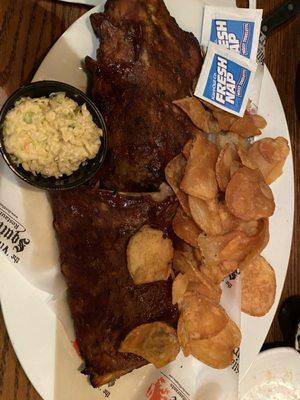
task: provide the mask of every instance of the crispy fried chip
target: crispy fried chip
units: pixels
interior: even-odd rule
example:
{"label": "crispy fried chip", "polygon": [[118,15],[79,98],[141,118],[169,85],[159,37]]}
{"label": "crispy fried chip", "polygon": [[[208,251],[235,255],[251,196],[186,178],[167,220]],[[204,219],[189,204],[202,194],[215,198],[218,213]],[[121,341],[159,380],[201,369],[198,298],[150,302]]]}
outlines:
{"label": "crispy fried chip", "polygon": [[231,165],[230,170],[230,175],[231,179],[232,177],[235,173],[242,165],[240,161],[238,161],[234,160]]}
{"label": "crispy fried chip", "polygon": [[217,205],[215,201],[206,202],[202,199],[192,196],[188,196],[189,206],[192,217],[198,226],[208,235],[216,235],[222,233],[222,227]]}
{"label": "crispy fried chip", "polygon": [[185,324],[182,318],[180,316],[179,318],[177,328],[177,332],[178,340],[182,348],[183,353],[185,357],[187,357],[191,354],[190,352],[190,348],[189,346],[190,340],[187,333]]}
{"label": "crispy fried chip", "polygon": [[180,187],[185,193],[208,201],[215,198],[218,191],[218,188],[215,173],[215,166],[218,155],[218,151],[216,145],[208,140],[202,135],[197,135],[194,141],[186,167],[183,179],[182,179]]}
{"label": "crispy fried chip", "polygon": [[216,112],[220,111],[220,108],[219,108],[208,102],[202,99],[200,99],[201,102],[208,110],[213,111],[218,111]]}
{"label": "crispy fried chip", "polygon": [[213,111],[213,114],[216,119],[217,120],[221,131],[225,131],[226,132],[230,131],[232,124],[239,118],[235,116],[234,115],[222,110],[218,109]]}
{"label": "crispy fried chip", "polygon": [[242,232],[236,232],[236,234],[224,247],[220,252],[220,258],[221,262],[230,261],[239,263],[243,261],[249,253],[256,245],[258,240],[257,236],[249,236]]}
{"label": "crispy fried chip", "polygon": [[249,264],[245,270],[244,269],[241,275],[242,279],[242,290],[241,297],[242,311],[253,316],[263,316],[268,312],[274,303],[276,290],[276,279],[274,270],[262,256],[256,256]]}
{"label": "crispy fried chip", "polygon": [[216,138],[216,143],[219,150],[220,150],[228,143],[233,144],[239,147],[247,149],[250,145],[246,139],[235,133],[229,132],[225,133],[227,134],[222,133],[218,134]]}
{"label": "crispy fried chip", "polygon": [[243,167],[238,169],[231,179],[227,186],[225,198],[227,206],[232,214],[241,219],[246,220],[255,220],[271,216],[274,212],[275,206],[273,195],[271,190],[268,185],[264,182],[264,178],[258,170],[253,170],[247,167]]}
{"label": "crispy fried chip", "polygon": [[200,234],[198,238],[198,245],[202,255],[203,265],[200,270],[215,283],[219,283],[226,277],[233,272],[234,272],[238,265],[236,261],[228,260],[221,260],[220,255],[221,252],[224,247],[240,233],[235,231],[234,232],[230,232],[224,235],[214,236],[207,236]]}
{"label": "crispy fried chip", "polygon": [[183,177],[186,165],[186,161],[182,155],[183,154],[179,154],[166,165],[165,172],[166,179],[168,183],[171,187],[176,195],[182,207],[186,214],[190,215],[188,203],[188,198],[186,194],[180,188],[180,183]]}
{"label": "crispy fried chip", "polygon": [[178,331],[178,338],[183,348],[184,353],[191,354],[198,359],[211,367],[219,369],[225,368],[232,363],[233,353],[235,348],[239,347],[241,340],[241,334],[239,329],[235,323],[231,320],[229,320],[224,329],[211,338],[199,340],[189,340],[185,330],[184,324],[181,324],[180,337]]}
{"label": "crispy fried chip", "polygon": [[269,241],[269,220],[266,218],[259,221],[259,225],[257,229],[257,234],[256,232],[255,237],[256,239],[251,248],[250,251],[242,262],[239,263],[239,268],[241,271],[248,267],[249,264],[253,259],[254,258],[260,254],[267,245]]}
{"label": "crispy fried chip", "polygon": [[135,284],[142,284],[162,280],[167,280],[171,272],[171,266],[174,252],[172,242],[171,240],[165,237],[164,233],[160,230],[154,229],[147,225],[145,225],[133,236],[130,239],[127,248],[127,264],[128,270]]}
{"label": "crispy fried chip", "polygon": [[190,252],[185,251],[181,250],[175,250],[174,252],[173,265],[174,270],[177,272],[188,275],[192,279],[197,279],[195,278],[199,272],[199,264],[197,260],[196,260],[192,251]]}
{"label": "crispy fried chip", "polygon": [[227,233],[236,229],[239,224],[240,220],[231,213],[228,208],[225,202],[220,202],[218,205],[218,211],[221,223],[223,233]]}
{"label": "crispy fried chip", "polygon": [[198,238],[198,245],[202,254],[203,266],[200,270],[211,278],[215,282],[219,282],[234,271],[238,267],[242,270],[246,268],[250,261],[259,254],[266,246],[269,240],[269,230],[268,219],[262,219],[256,223],[254,228],[253,221],[250,221],[244,231],[235,230],[223,235],[215,236],[207,236],[200,234]]}
{"label": "crispy fried chip", "polygon": [[206,132],[209,132],[208,116],[200,100],[194,96],[186,97],[172,102],[177,106],[183,111],[185,112],[192,122],[197,128]]}
{"label": "crispy fried chip", "polygon": [[182,152],[182,153],[186,160],[189,158],[191,149],[193,145],[193,140],[191,139],[190,140],[189,139],[183,147]]}
{"label": "crispy fried chip", "polygon": [[227,314],[223,308],[219,304],[215,303],[204,297],[200,297],[195,291],[186,291],[180,304],[180,318],[183,320],[187,334],[189,339],[205,339],[217,335],[220,331],[224,329],[229,319]]}
{"label": "crispy fried chip", "polygon": [[202,271],[202,267],[199,268],[197,262],[190,253],[185,252],[177,250],[175,250],[174,255],[173,266],[175,271],[179,272],[187,277],[189,282],[188,287],[189,291],[195,291],[199,295],[204,296],[216,303],[219,303],[222,291],[221,292],[221,288],[206,275]]}
{"label": "crispy fried chip", "polygon": [[199,262],[201,265],[202,261],[202,257],[200,249],[197,247],[198,248],[193,248],[193,253],[194,257],[198,263]]}
{"label": "crispy fried chip", "polygon": [[239,149],[239,153],[243,164],[249,168],[255,169],[259,169],[263,176],[267,184],[270,184],[276,180],[282,173],[282,169],[286,159],[289,153],[289,148],[288,143],[286,139],[282,137],[278,137],[275,139],[269,138],[265,138],[253,143],[247,151]]}
{"label": "crispy fried chip", "polygon": [[172,287],[172,303],[175,304],[179,304],[181,303],[188,286],[189,283],[189,279],[188,275],[179,273],[173,282]]}
{"label": "crispy fried chip", "polygon": [[266,126],[266,122],[263,118],[263,117],[256,115],[252,115],[245,113],[243,117],[241,118],[237,118],[233,123],[230,128],[230,132],[236,133],[243,137],[247,138],[252,136],[256,136],[261,134],[260,127],[264,127]]}
{"label": "crispy fried chip", "polygon": [[245,221],[238,218],[233,215],[229,210],[225,202],[220,202],[218,205],[219,214],[224,234],[234,230],[240,231],[245,233],[249,236],[255,235],[258,229],[259,222],[257,220],[249,221]]}
{"label": "crispy fried chip", "polygon": [[235,161],[239,163],[240,159],[234,144],[227,143],[222,149],[218,157],[216,164],[216,177],[219,187],[221,191],[225,192],[227,185],[231,178],[231,167],[233,162]]}
{"label": "crispy fried chip", "polygon": [[245,149],[241,147],[238,147],[237,150],[242,165],[252,169],[258,169],[256,163],[252,161],[251,160],[248,156],[248,149]]}
{"label": "crispy fried chip", "polygon": [[239,222],[236,228],[236,230],[240,231],[245,233],[246,235],[251,236],[255,235],[259,230],[259,220],[253,220],[248,221],[238,220]]}
{"label": "crispy fried chip", "polygon": [[133,353],[138,355],[155,365],[155,367],[160,368],[174,360],[179,352],[180,348],[177,338],[176,331],[169,325],[163,322],[155,322],[147,324],[142,324],[134,329],[126,336],[119,349],[120,352]]}
{"label": "crispy fried chip", "polygon": [[261,116],[257,114],[253,114],[255,115],[252,115],[252,118],[256,127],[260,129],[262,129],[266,127],[267,126],[267,122],[264,117]]}
{"label": "crispy fried chip", "polygon": [[237,267],[241,269],[246,268],[250,261],[262,251],[267,245],[269,238],[268,220],[264,219],[259,221],[255,221],[243,222],[237,226],[237,229],[226,234],[217,236],[207,236],[200,234],[198,238],[198,243],[202,256],[203,265],[200,270],[214,282],[219,283],[230,274],[234,272]]}
{"label": "crispy fried chip", "polygon": [[209,127],[208,133],[212,134],[216,134],[220,132],[221,129],[217,120],[214,116],[212,112],[210,111],[206,111],[207,116],[208,120],[208,129]]}
{"label": "crispy fried chip", "polygon": [[177,211],[172,223],[173,229],[176,235],[192,246],[195,247],[197,246],[197,242],[198,236],[201,232],[199,228],[192,218],[185,214],[182,208],[178,206]]}
{"label": "crispy fried chip", "polygon": [[200,270],[197,279],[189,281],[187,289],[188,291],[193,292],[198,296],[200,297],[204,297],[208,299],[214,303],[219,304],[221,299],[222,291],[219,285],[213,282]]}

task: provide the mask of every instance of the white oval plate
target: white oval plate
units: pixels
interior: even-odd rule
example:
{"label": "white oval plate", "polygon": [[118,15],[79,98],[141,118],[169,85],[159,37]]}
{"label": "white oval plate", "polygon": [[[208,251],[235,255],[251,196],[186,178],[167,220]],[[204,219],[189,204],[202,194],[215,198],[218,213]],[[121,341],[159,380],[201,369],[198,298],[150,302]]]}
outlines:
{"label": "white oval plate", "polygon": [[[78,359],[55,316],[44,303],[45,294],[32,287],[5,261],[0,262],[0,282],[4,283],[1,289],[1,300],[4,317],[11,340],[21,364],[36,389],[45,400],[60,400],[99,399],[99,393],[88,385],[85,378],[77,371]],[[277,292],[275,302],[269,313],[261,318],[255,318],[242,314],[242,335],[240,377],[243,377],[246,371],[256,357],[267,334],[276,310],[283,286],[289,259],[292,235],[294,204],[294,183],[292,158],[291,153],[286,162],[283,175],[272,187],[277,206],[275,215],[270,219],[270,242],[264,254],[276,271],[277,283]],[[99,5],[82,16],[66,31],[49,52],[36,74],[34,80],[52,79],[69,83],[83,90],[86,88],[86,75],[82,68],[82,61],[86,55],[95,56],[98,43],[89,21],[89,14],[99,10]],[[283,136],[290,141],[284,112],[276,88],[267,69],[262,86],[262,93],[259,111],[268,121],[268,125],[262,136]],[[171,13],[183,29],[194,32],[196,38],[200,36],[202,3],[198,0],[167,0],[166,3]]]}

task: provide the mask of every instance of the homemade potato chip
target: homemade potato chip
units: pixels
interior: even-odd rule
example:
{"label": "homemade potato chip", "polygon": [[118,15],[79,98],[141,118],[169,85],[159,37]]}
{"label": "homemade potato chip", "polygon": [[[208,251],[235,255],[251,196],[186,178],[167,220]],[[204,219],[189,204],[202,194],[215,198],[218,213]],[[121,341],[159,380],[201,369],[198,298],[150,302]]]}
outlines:
{"label": "homemade potato chip", "polygon": [[240,231],[245,233],[249,236],[255,235],[257,233],[258,229],[259,222],[257,220],[249,221],[245,221],[238,218],[233,215],[229,210],[225,202],[220,202],[218,205],[218,210],[223,230],[223,233],[227,233],[235,230]]}
{"label": "homemade potato chip", "polygon": [[218,205],[218,212],[221,223],[223,233],[227,233],[236,229],[239,224],[239,221],[241,221],[230,212],[225,202],[221,201]]}
{"label": "homemade potato chip", "polygon": [[208,129],[209,127],[208,133],[212,134],[216,134],[220,132],[221,129],[220,128],[219,124],[217,120],[213,115],[211,111],[206,111],[207,118],[208,122]]}
{"label": "homemade potato chip", "polygon": [[265,118],[257,114],[253,114],[255,115],[252,115],[252,118],[256,127],[260,129],[262,129],[266,127],[267,125],[267,121],[264,119]]}
{"label": "homemade potato chip", "polygon": [[269,220],[266,218],[259,221],[259,226],[258,224],[257,232],[255,237],[255,241],[252,245],[249,252],[243,261],[239,263],[239,268],[241,271],[248,267],[249,264],[252,260],[254,258],[260,254],[267,245],[269,241]]}
{"label": "homemade potato chip", "polygon": [[234,116],[234,115],[222,110],[218,109],[213,111],[213,114],[216,119],[217,120],[221,131],[225,131],[226,132],[231,130],[231,127],[235,121],[239,117]]}
{"label": "homemade potato chip", "polygon": [[218,151],[216,145],[208,140],[202,135],[197,135],[193,142],[193,145],[190,152],[190,156],[188,160],[180,187],[185,193],[208,201],[215,198],[218,191],[218,188],[215,173],[215,166],[218,155]]}
{"label": "homemade potato chip", "polygon": [[237,217],[244,220],[255,220],[271,216],[274,212],[275,206],[273,195],[271,190],[268,185],[264,182],[264,178],[258,170],[253,170],[247,167],[243,167],[238,169],[231,179],[227,186],[225,197],[226,203],[231,213]]}
{"label": "homemade potato chip", "polygon": [[217,335],[220,331],[224,329],[229,319],[227,314],[223,308],[218,304],[212,302],[207,298],[198,296],[194,291],[186,291],[179,305],[180,313],[180,318],[184,323],[188,338],[191,339],[205,339]]}
{"label": "homemade potato chip", "polygon": [[220,255],[221,251],[239,232],[230,232],[224,235],[214,236],[207,236],[200,234],[198,238],[198,245],[202,255],[203,265],[200,270],[215,283],[219,283],[226,277],[233,272],[234,272],[238,265],[236,261],[228,260],[221,260]]}
{"label": "homemade potato chip", "polygon": [[127,353],[133,353],[142,357],[151,363],[155,365],[156,368],[161,368],[175,359],[180,349],[175,329],[163,322],[152,322],[154,323],[143,324],[135,328],[129,333],[121,344],[119,351]]}
{"label": "homemade potato chip", "polygon": [[200,234],[198,238],[198,245],[201,253],[203,265],[200,270],[215,283],[219,283],[230,274],[234,272],[236,268],[242,269],[246,267],[251,259],[261,252],[267,245],[269,238],[268,220],[264,219],[259,221],[242,221],[237,219],[233,222],[235,230],[226,233],[222,235],[208,236]]}
{"label": "homemade potato chip", "polygon": [[183,298],[188,286],[189,282],[189,277],[185,274],[183,274],[179,273],[174,280],[172,286],[172,303],[175,304],[179,304],[182,302]]}
{"label": "homemade potato chip", "polygon": [[261,132],[259,128],[260,126],[265,127],[266,123],[263,117],[257,116],[252,115],[245,113],[243,117],[241,118],[238,117],[233,123],[230,128],[230,132],[236,133],[243,137],[247,138],[252,136],[256,136],[261,134]]}
{"label": "homemade potato chip", "polygon": [[231,167],[233,162],[235,161],[239,163],[240,159],[234,144],[227,143],[222,149],[218,157],[216,164],[216,177],[219,187],[221,191],[225,192],[227,185],[231,178]]}
{"label": "homemade potato chip", "polygon": [[199,275],[198,273],[197,279],[193,280],[189,280],[188,287],[187,285],[187,290],[190,292],[194,292],[196,296],[203,297],[208,299],[214,303],[219,304],[221,299],[222,291],[219,285],[213,282],[200,270]]}
{"label": "homemade potato chip", "polygon": [[250,236],[256,235],[259,231],[259,220],[248,221],[238,220],[239,222],[236,228],[236,230],[243,232],[247,235]]}
{"label": "homemade potato chip", "polygon": [[233,144],[239,147],[247,149],[250,145],[250,144],[247,140],[236,133],[231,132],[227,132],[226,134],[222,133],[219,133],[216,138],[216,143],[219,150],[220,150],[228,143]]}
{"label": "homemade potato chip", "polygon": [[193,248],[193,252],[194,258],[195,258],[197,262],[201,263],[202,261],[202,257],[200,249],[197,247],[198,248]]}
{"label": "homemade potato chip", "polygon": [[220,111],[220,108],[219,108],[208,102],[202,99],[200,99],[201,103],[210,111],[218,111],[216,112]]}
{"label": "homemade potato chip", "polygon": [[265,248],[269,240],[268,219],[258,221],[254,234],[254,225],[247,231],[253,234],[248,234],[243,231],[236,231],[234,236],[222,249],[219,254],[219,257],[222,264],[227,262],[238,263],[239,267],[241,270],[245,268],[247,264]]}
{"label": "homemade potato chip", "polygon": [[254,136],[262,134],[260,130],[266,126],[266,122],[264,118],[258,115],[252,115],[245,113],[243,117],[238,117],[231,114],[225,111],[218,109],[214,108],[212,111],[214,116],[217,120],[221,131],[227,132],[231,132],[236,133],[243,137],[247,137]]}
{"label": "homemade potato chip", "polygon": [[190,344],[190,339],[188,336],[185,324],[182,318],[180,316],[179,318],[177,328],[177,334],[178,340],[182,348],[183,353],[185,357],[187,357],[191,354],[190,351],[189,342]]}
{"label": "homemade potato chip", "polygon": [[202,199],[192,196],[188,196],[189,207],[190,209],[191,215],[194,220],[199,227],[208,235],[216,235],[222,233],[222,227],[220,217],[218,211],[218,207],[215,201],[206,202]]}
{"label": "homemade potato chip", "polygon": [[238,161],[234,160],[231,165],[230,170],[230,175],[231,179],[232,177],[235,173],[242,165],[240,161]]}
{"label": "homemade potato chip", "polygon": [[201,251],[203,264],[207,265],[220,264],[221,260],[220,259],[220,253],[227,243],[228,243],[236,236],[237,232],[230,232],[223,235],[209,236],[202,234],[199,235],[198,240],[198,245]]}
{"label": "homemade potato chip", "polygon": [[239,150],[239,155],[241,152],[241,159],[243,164],[248,167],[255,169],[255,168],[259,169],[263,176],[267,184],[271,184],[273,182],[281,175],[283,166],[287,157],[289,153],[289,148],[288,143],[286,139],[282,137],[278,137],[275,139],[269,138],[265,138],[253,143],[247,151]]}
{"label": "homemade potato chip", "polygon": [[252,161],[251,160],[248,156],[248,149],[243,149],[245,148],[238,147],[237,151],[241,162],[240,167],[242,163],[242,165],[252,169],[258,169],[256,163]]}
{"label": "homemade potato chip", "polygon": [[[186,350],[188,354],[191,354],[198,359],[211,367],[219,369],[226,368],[232,363],[233,353],[235,348],[239,347],[241,340],[241,334],[239,329],[235,323],[231,320],[228,320],[228,322],[223,330],[211,338],[199,340],[188,340],[188,338],[184,338],[185,330],[181,327],[181,334],[180,339],[178,333],[178,338],[184,350]],[[186,339],[181,342],[182,338]]]}
{"label": "homemade potato chip", "polygon": [[193,145],[193,140],[191,139],[186,142],[186,143],[183,147],[182,151],[183,155],[187,161],[188,157],[189,159],[191,149]]}
{"label": "homemade potato chip", "polygon": [[183,154],[179,154],[168,163],[165,169],[165,173],[166,179],[168,183],[171,187],[176,195],[178,200],[186,214],[190,215],[187,195],[180,188],[180,183],[184,174],[185,169],[186,165],[186,161],[182,155]]}
{"label": "homemade potato chip", "polygon": [[162,280],[167,280],[171,273],[171,266],[174,252],[172,242],[170,239],[166,238],[164,232],[158,229],[154,229],[147,225],[145,225],[134,235],[130,239],[127,248],[127,268],[135,284],[142,284]]}
{"label": "homemade potato chip", "polygon": [[195,248],[191,246],[181,239],[177,240],[179,241],[176,240],[176,250],[183,252],[186,257],[192,262],[197,264],[197,260],[194,254],[194,250]]}
{"label": "homemade potato chip", "polygon": [[276,290],[276,279],[274,270],[262,256],[257,256],[250,262],[246,269],[243,270],[241,275],[242,283],[241,301],[242,311],[253,316],[263,316],[268,312],[274,303]]}
{"label": "homemade potato chip", "polygon": [[197,246],[197,242],[198,236],[201,232],[199,228],[192,218],[185,214],[182,208],[178,207],[174,218],[172,222],[173,229],[176,235],[192,246],[195,247]]}
{"label": "homemade potato chip", "polygon": [[236,234],[224,247],[220,252],[220,258],[221,262],[230,261],[239,263],[243,261],[249,253],[253,247],[255,247],[258,240],[257,236],[249,236],[242,232],[236,232]]}
{"label": "homemade potato chip", "polygon": [[186,252],[178,250],[175,250],[174,254],[173,265],[174,270],[182,274],[187,277],[189,282],[188,287],[189,291],[195,291],[199,295],[204,296],[216,303],[219,303],[222,291],[220,287],[216,284],[207,276],[202,272],[202,265],[200,268],[196,260],[193,256],[193,253]]}
{"label": "homemade potato chip", "polygon": [[192,279],[196,279],[196,278],[200,272],[199,273],[199,268],[198,263],[194,256],[192,251],[191,253],[180,250],[175,250],[174,253],[173,263],[173,267],[176,272],[179,272],[188,276]]}
{"label": "homemade potato chip", "polygon": [[225,261],[225,262],[218,264],[204,264],[201,270],[204,274],[216,284],[220,284],[223,280],[231,274],[238,268],[238,264],[236,262],[230,261]]}
{"label": "homemade potato chip", "polygon": [[194,96],[186,97],[172,102],[177,106],[183,111],[185,112],[192,122],[197,128],[206,132],[209,132],[208,116],[200,100]]}

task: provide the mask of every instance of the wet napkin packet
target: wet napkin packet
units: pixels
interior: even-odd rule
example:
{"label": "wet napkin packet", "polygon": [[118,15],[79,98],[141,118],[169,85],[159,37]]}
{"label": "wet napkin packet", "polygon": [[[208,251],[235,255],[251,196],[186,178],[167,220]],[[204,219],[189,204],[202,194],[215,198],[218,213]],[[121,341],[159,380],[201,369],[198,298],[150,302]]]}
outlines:
{"label": "wet napkin packet", "polygon": [[210,42],[197,86],[194,95],[226,111],[239,116],[243,116],[245,110],[249,99],[249,92],[257,67],[256,63],[232,51],[228,50],[224,47]]}
{"label": "wet napkin packet", "polygon": [[204,10],[202,35],[201,40],[202,49],[203,49],[205,53],[210,41],[223,46],[230,50],[234,51],[241,55],[254,61],[256,61],[262,17],[262,10],[241,8],[226,7],[224,8],[210,6],[206,6]]}

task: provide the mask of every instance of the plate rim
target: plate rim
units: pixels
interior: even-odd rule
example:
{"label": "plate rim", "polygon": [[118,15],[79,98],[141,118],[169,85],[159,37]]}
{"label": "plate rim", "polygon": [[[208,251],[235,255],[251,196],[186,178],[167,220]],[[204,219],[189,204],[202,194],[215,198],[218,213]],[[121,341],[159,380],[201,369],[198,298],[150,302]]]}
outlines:
{"label": "plate rim", "polygon": [[[51,54],[57,44],[64,36],[68,34],[71,29],[82,20],[87,20],[89,15],[98,10],[99,10],[99,5],[92,8],[86,12],[70,25],[67,30],[63,33],[51,47],[45,56],[41,63],[37,69],[33,78],[33,82],[39,70],[44,63],[47,63],[47,59]],[[6,328],[11,342],[18,359],[24,371],[27,376],[29,375],[23,358],[19,351],[18,347],[13,339],[14,335],[9,326],[7,322],[7,316],[5,306],[2,309]],[[291,165],[292,187],[291,187],[293,195],[292,200],[292,215],[291,238],[289,252],[289,260],[291,253],[292,248],[293,228],[294,224],[295,202],[294,172],[293,157],[292,148],[290,145],[290,152],[289,156],[292,160]],[[284,122],[289,139],[289,143],[291,143],[288,124],[286,118],[283,106],[275,84],[271,75],[266,65],[266,74],[271,81],[274,86],[280,102],[284,117]],[[253,363],[257,357],[257,353],[248,367],[245,371],[241,381],[244,379],[248,371]],[[280,294],[278,301],[279,302],[282,292],[284,283],[285,283],[288,266],[287,267],[282,282],[282,286]],[[29,380],[40,395],[44,398],[40,393],[33,378]],[[275,316],[276,310],[278,306],[277,302],[273,317],[270,322],[268,329],[269,330],[271,324]],[[0,290],[0,301],[2,306],[2,294]],[[57,316],[53,319],[57,322]],[[271,349],[264,352],[266,352],[274,350],[275,349]],[[242,315],[241,319],[243,319],[244,312]],[[0,258],[0,264],[1,262],[1,257]],[[32,288],[35,290],[37,288]],[[261,354],[263,355],[264,351]],[[41,301],[40,299],[37,301]]]}

